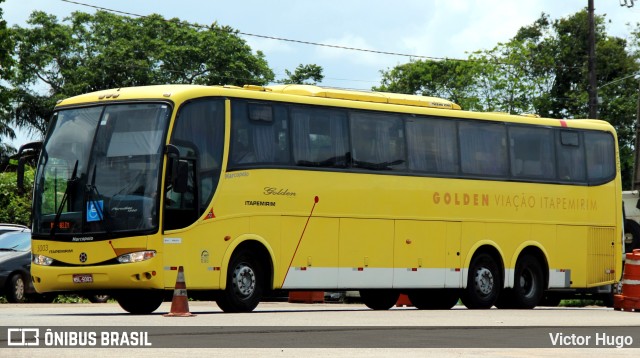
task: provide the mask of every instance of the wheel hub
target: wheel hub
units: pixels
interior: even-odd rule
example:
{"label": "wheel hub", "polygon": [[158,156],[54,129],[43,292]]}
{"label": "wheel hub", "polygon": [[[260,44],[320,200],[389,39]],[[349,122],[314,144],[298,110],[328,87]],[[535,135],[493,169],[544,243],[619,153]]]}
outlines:
{"label": "wheel hub", "polygon": [[478,292],[486,296],[492,293],[494,285],[494,279],[492,274],[490,270],[486,268],[480,268],[476,274],[475,281]]}
{"label": "wheel hub", "polygon": [[238,266],[234,272],[234,286],[238,293],[244,296],[250,296],[254,292],[255,288],[256,281],[255,274],[251,268],[247,266]]}

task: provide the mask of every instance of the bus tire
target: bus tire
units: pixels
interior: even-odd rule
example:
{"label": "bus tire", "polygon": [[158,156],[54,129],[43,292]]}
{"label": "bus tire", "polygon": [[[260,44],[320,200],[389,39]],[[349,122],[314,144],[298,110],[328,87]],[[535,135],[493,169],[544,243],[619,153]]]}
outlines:
{"label": "bus tire", "polygon": [[119,305],[127,312],[133,314],[149,314],[158,309],[164,300],[164,291],[150,290],[142,290],[138,291],[132,291],[120,293],[115,297]]}
{"label": "bus tire", "polygon": [[544,278],[541,266],[537,259],[529,255],[525,255],[517,262],[515,270],[514,285],[513,289],[511,290],[514,308],[523,309],[530,309],[539,304],[543,297],[544,293]]}
{"label": "bus tire", "polygon": [[492,307],[496,301],[499,295],[502,281],[498,266],[493,257],[487,253],[483,252],[474,256],[471,262],[468,273],[467,286],[461,297],[462,302],[468,309],[488,309]]}
{"label": "bus tire", "polygon": [[257,259],[246,250],[242,250],[234,254],[231,258],[227,272],[226,289],[219,294],[216,300],[217,305],[225,312],[231,313],[246,312],[251,312],[256,308],[262,298],[264,284],[263,279],[264,275]]}
{"label": "bus tire", "polygon": [[394,290],[387,290],[381,289],[379,290],[360,290],[360,297],[363,303],[369,308],[375,310],[387,310],[394,306],[397,302],[399,298],[399,292]]}
{"label": "bus tire", "polygon": [[409,292],[408,295],[410,302],[417,308],[423,310],[446,310],[450,309],[456,305],[459,299],[459,294],[457,290],[438,289],[436,290],[417,290]]}
{"label": "bus tire", "polygon": [[[633,220],[626,219],[624,224],[625,238],[625,252],[631,252],[635,249],[640,248],[640,224],[639,224]],[[626,244],[627,238],[631,237],[631,243]]]}

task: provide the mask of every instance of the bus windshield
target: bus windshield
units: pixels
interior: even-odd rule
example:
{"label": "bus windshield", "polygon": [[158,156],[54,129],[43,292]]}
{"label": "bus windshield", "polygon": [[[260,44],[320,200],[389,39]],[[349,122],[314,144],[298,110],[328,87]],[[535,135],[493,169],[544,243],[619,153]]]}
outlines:
{"label": "bus windshield", "polygon": [[75,240],[81,234],[155,231],[158,226],[158,189],[160,185],[160,172],[165,134],[170,114],[170,107],[163,103],[142,104],[136,103],[66,109],[55,112],[39,162],[34,201],[34,234],[49,235],[60,233],[72,233]]}

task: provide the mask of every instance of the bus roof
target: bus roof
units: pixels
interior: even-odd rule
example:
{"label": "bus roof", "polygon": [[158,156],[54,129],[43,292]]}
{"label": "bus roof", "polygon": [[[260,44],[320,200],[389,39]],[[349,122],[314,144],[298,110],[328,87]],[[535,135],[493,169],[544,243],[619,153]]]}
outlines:
{"label": "bus roof", "polygon": [[[231,86],[213,86],[173,85],[136,87],[136,94],[140,98],[157,97],[159,93],[168,94],[164,96],[169,98],[171,94],[176,94],[185,90],[199,88],[209,88],[221,91],[236,90],[246,90],[268,92],[297,96],[315,97],[387,104],[403,105],[434,108],[461,110],[460,106],[450,101],[435,97],[379,92],[370,92],[330,88],[308,85],[286,85],[264,86],[247,85],[243,87]],[[124,92],[134,88],[124,88],[112,90],[100,91],[69,98],[59,102],[59,106],[105,99],[116,99],[122,95],[121,100],[125,98]]]}
{"label": "bus roof", "polygon": [[[443,116],[498,121],[517,122],[550,126],[566,126],[576,128],[587,128],[599,130],[612,131],[611,124],[601,120],[540,118],[536,115],[512,115],[507,113],[489,112],[474,112],[462,111],[459,105],[447,100],[434,97],[381,92],[370,92],[330,88],[308,85],[280,85],[268,86],[246,85],[242,87],[234,86],[211,86],[177,84],[173,85],[157,85],[112,89],[94,92],[68,98],[58,102],[57,107],[95,103],[111,100],[167,99],[180,102],[192,98],[210,96],[221,96],[265,99],[271,99],[279,101],[291,101],[301,103],[316,103],[321,99],[337,101],[343,100],[352,102],[347,107],[367,109],[369,103],[378,110],[382,110],[382,106],[393,105],[398,107],[386,107],[384,110],[419,114],[428,114],[428,110],[438,109],[438,114]],[[410,110],[406,107],[424,108],[424,110]],[[454,111],[439,111],[449,109]]]}

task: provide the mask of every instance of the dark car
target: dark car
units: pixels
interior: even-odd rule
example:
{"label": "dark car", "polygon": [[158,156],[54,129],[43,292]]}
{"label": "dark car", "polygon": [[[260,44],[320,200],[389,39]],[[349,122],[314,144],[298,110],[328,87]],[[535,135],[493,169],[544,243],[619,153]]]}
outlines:
{"label": "dark car", "polygon": [[0,235],[0,295],[4,295],[9,302],[14,303],[27,302],[28,296],[36,293],[30,278],[31,250],[31,234],[29,229],[25,228],[6,232]]}

